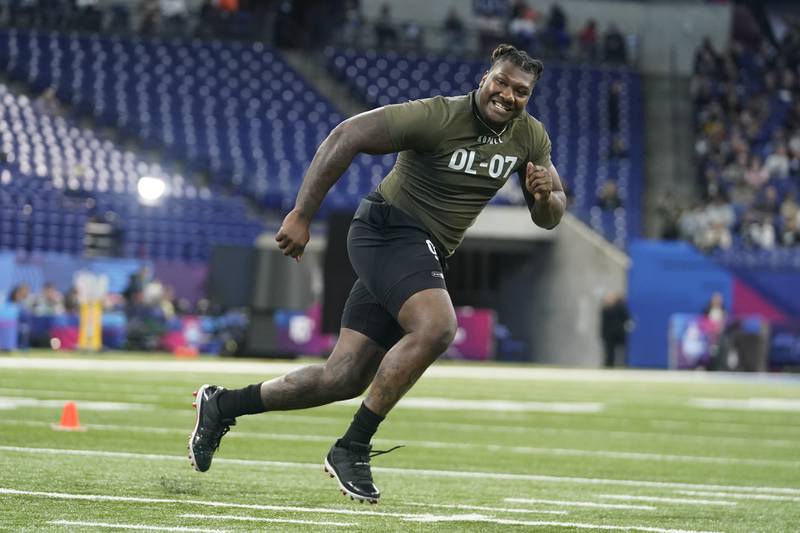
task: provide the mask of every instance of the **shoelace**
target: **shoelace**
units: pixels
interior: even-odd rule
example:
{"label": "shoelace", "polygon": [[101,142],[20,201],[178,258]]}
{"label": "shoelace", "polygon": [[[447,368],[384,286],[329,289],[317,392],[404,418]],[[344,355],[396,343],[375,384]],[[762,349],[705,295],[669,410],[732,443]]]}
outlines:
{"label": "shoelace", "polygon": [[405,447],[404,445],[398,445],[386,450],[378,450],[370,451],[368,455],[358,455],[351,464],[351,465],[359,480],[372,482],[371,471],[369,461],[372,457],[374,457],[389,453],[400,448]]}
{"label": "shoelace", "polygon": [[222,422],[219,431],[209,431],[210,435],[210,439],[212,446],[212,451],[216,451],[219,447],[221,442],[222,437],[229,432],[231,425],[235,425],[235,420],[226,420]]}
{"label": "shoelace", "polygon": [[400,448],[405,447],[405,445],[398,445],[386,450],[379,450],[371,451],[369,455],[370,458],[378,456],[389,453]]}

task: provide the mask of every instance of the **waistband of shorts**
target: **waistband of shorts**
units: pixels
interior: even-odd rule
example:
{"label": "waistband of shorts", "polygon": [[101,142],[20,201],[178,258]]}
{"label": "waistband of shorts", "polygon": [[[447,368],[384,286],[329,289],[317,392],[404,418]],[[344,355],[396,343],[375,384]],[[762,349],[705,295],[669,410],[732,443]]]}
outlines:
{"label": "waistband of shorts", "polygon": [[446,257],[445,248],[427,228],[424,224],[415,217],[406,211],[388,202],[382,194],[376,190],[374,190],[367,195],[364,199],[376,203],[384,203],[400,211],[414,221],[421,229],[425,231],[436,248],[440,258],[445,259]]}

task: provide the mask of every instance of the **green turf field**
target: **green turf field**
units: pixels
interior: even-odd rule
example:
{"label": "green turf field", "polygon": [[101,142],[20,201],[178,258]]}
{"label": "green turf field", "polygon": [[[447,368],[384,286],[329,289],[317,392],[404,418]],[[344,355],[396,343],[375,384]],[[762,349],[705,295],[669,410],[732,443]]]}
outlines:
{"label": "green turf field", "polygon": [[[563,370],[529,367],[437,364],[391,414],[377,435],[376,449],[404,443],[406,447],[373,460],[373,472],[383,495],[379,505],[359,504],[344,498],[322,470],[322,460],[332,441],[346,429],[356,404],[243,417],[225,438],[209,473],[193,472],[186,457],[187,437],[194,423],[191,391],[205,382],[237,387],[273,376],[298,362],[271,363],[216,360],[180,361],[165,357],[102,356],[95,359],[32,355],[0,357],[0,530],[15,531],[427,531],[682,531],[779,532],[800,531],[800,379],[689,373]],[[53,431],[66,400],[77,401],[83,432]]]}

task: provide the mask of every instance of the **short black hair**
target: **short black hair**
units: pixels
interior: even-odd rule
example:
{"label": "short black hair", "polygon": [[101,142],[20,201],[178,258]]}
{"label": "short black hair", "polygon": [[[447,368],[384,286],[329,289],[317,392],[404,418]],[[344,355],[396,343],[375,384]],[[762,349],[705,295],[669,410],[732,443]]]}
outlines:
{"label": "short black hair", "polygon": [[544,69],[543,63],[539,60],[530,57],[524,50],[520,50],[509,44],[500,44],[491,52],[491,64],[492,66],[501,61],[509,61],[525,72],[533,74],[536,82],[538,81]]}

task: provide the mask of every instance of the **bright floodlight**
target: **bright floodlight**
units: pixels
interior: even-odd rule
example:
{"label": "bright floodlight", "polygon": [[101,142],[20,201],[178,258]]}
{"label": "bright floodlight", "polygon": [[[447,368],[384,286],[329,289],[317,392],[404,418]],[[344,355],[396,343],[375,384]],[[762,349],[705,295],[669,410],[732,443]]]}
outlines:
{"label": "bright floodlight", "polygon": [[166,188],[166,184],[162,179],[155,177],[141,177],[138,182],[137,187],[139,195],[143,200],[151,202],[157,201],[164,193]]}

